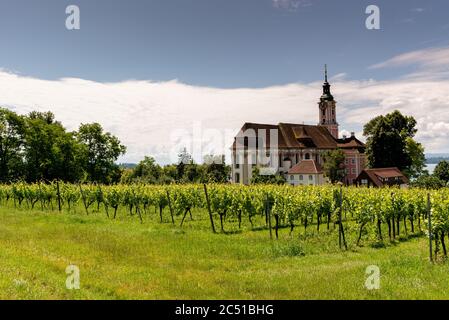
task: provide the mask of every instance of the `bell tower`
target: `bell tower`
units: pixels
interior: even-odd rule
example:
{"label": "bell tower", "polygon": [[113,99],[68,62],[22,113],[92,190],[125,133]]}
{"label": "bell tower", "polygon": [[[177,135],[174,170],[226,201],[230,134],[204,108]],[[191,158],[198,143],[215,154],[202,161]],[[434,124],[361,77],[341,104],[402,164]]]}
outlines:
{"label": "bell tower", "polygon": [[336,120],[336,102],[333,97],[330,90],[331,85],[329,84],[328,80],[327,65],[325,65],[325,81],[323,85],[323,93],[318,104],[319,104],[319,125],[326,127],[335,139],[338,139],[339,130],[339,126]]}

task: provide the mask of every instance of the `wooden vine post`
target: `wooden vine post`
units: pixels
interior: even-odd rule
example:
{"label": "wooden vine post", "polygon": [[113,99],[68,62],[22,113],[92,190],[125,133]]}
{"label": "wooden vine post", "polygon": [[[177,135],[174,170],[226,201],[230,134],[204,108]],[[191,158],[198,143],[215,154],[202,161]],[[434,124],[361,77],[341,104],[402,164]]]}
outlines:
{"label": "wooden vine post", "polygon": [[171,215],[172,224],[175,224],[173,210],[171,202],[170,195],[168,190],[166,190],[167,198],[169,206],[170,213]]}
{"label": "wooden vine post", "polygon": [[81,195],[85,209],[87,215],[89,215],[88,208],[86,202],[85,196],[80,183],[79,182],[79,187]]}
{"label": "wooden vine post", "polygon": [[271,214],[271,209],[268,197],[268,195],[266,195],[265,207],[266,213],[266,218],[268,222],[269,231],[270,235],[270,239],[273,239],[272,231]]}
{"label": "wooden vine post", "polygon": [[60,191],[59,180],[56,180],[57,190],[58,207],[58,209],[60,213],[62,209],[61,208],[61,198]]}
{"label": "wooden vine post", "polygon": [[41,206],[41,210],[44,211],[43,196],[42,190],[41,187],[41,183],[40,180],[38,184],[39,190],[39,195]]}
{"label": "wooden vine post", "polygon": [[213,233],[217,233],[216,232],[214,224],[213,217],[211,210],[210,201],[208,195],[207,188],[206,184],[203,184],[204,188],[205,195],[206,199],[207,207],[210,219],[212,229]]}
{"label": "wooden vine post", "polygon": [[347,244],[345,238],[344,230],[342,222],[343,201],[343,196],[342,185],[340,188],[338,200],[339,202],[339,212],[338,216],[339,220],[339,244],[340,250],[342,247],[342,242],[346,251],[347,249]]}
{"label": "wooden vine post", "polygon": [[105,202],[104,194],[100,185],[98,185],[99,190],[101,197],[102,200],[104,205],[107,217],[109,218],[109,216],[108,205],[106,201]]}
{"label": "wooden vine post", "polygon": [[430,193],[428,193],[427,196],[427,211],[428,223],[429,241],[429,256],[430,262],[433,262],[432,249],[432,237],[433,237],[432,233],[431,214],[431,202]]}

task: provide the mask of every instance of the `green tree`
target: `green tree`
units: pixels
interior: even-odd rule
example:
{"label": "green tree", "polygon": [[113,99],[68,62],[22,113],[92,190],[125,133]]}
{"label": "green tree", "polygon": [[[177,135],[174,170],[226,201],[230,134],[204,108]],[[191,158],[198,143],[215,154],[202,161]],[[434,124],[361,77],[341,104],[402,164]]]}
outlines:
{"label": "green tree", "polygon": [[39,112],[33,111],[25,118],[24,145],[25,179],[30,182],[41,180],[50,180],[59,179],[70,182],[74,182],[80,178],[82,172],[82,168],[80,163],[81,147],[77,142],[73,133],[68,133],[60,122],[55,121],[54,116],[51,112]]}
{"label": "green tree", "polygon": [[423,167],[422,160],[424,156],[424,150],[421,145],[413,140],[413,138],[417,131],[416,126],[416,120],[412,117],[404,116],[397,110],[384,116],[379,116],[373,119],[364,126],[364,134],[367,138],[367,147],[366,151],[369,167],[373,168],[392,167],[397,167],[412,178],[422,173]]}
{"label": "green tree", "polygon": [[439,162],[434,171],[433,175],[442,181],[446,184],[449,183],[449,161],[445,160],[444,160],[440,162]]}
{"label": "green tree", "polygon": [[193,162],[192,156],[188,153],[186,148],[185,148],[179,153],[178,157],[177,170],[177,175],[176,179],[177,181],[181,181],[184,177],[185,171],[186,166],[194,163]]}
{"label": "green tree", "polygon": [[230,166],[227,166],[225,162],[225,155],[216,156],[212,155],[208,155],[204,157],[203,181],[206,182],[224,183],[228,182],[231,170]]}
{"label": "green tree", "polygon": [[162,168],[162,175],[161,180],[160,178],[161,183],[166,184],[175,183],[177,180],[177,176],[178,174],[176,165],[170,164],[172,165],[167,165]]}
{"label": "green tree", "polygon": [[24,133],[25,123],[23,117],[7,109],[0,108],[0,182],[8,182],[12,180],[21,178],[23,171],[23,160],[21,151],[24,143]]}
{"label": "green tree", "polygon": [[324,171],[326,178],[327,176],[332,183],[343,182],[345,175],[346,175],[345,170],[345,156],[344,152],[340,149],[330,151],[326,152],[323,156],[324,160]]}
{"label": "green tree", "polygon": [[411,161],[410,167],[403,172],[412,179],[415,179],[421,176],[427,174],[425,169],[426,165],[426,160],[424,152],[424,148],[421,144],[417,142],[412,138],[408,137],[406,140],[406,152],[409,156]]}
{"label": "green tree", "polygon": [[279,174],[273,175],[262,175],[260,174],[260,170],[258,167],[254,167],[252,171],[251,185],[252,184],[274,184],[281,185],[286,183],[286,181],[285,177]]}
{"label": "green tree", "polygon": [[115,163],[120,155],[123,155],[126,151],[126,147],[121,144],[118,138],[108,132],[104,132],[100,124],[96,123],[91,124],[83,124],[81,125],[77,134],[77,140],[81,143],[83,150],[82,154],[83,158],[82,162],[87,174],[86,180],[103,183],[112,183],[120,181],[121,172],[119,166]]}
{"label": "green tree", "polygon": [[150,157],[146,157],[134,168],[132,177],[134,180],[138,179],[143,182],[147,183],[154,184],[158,183],[161,177],[162,173],[162,169],[156,162],[154,158]]}
{"label": "green tree", "polygon": [[420,176],[417,179],[411,183],[412,186],[420,188],[429,189],[438,189],[443,188],[446,184],[446,183],[434,175],[428,175],[424,174]]}

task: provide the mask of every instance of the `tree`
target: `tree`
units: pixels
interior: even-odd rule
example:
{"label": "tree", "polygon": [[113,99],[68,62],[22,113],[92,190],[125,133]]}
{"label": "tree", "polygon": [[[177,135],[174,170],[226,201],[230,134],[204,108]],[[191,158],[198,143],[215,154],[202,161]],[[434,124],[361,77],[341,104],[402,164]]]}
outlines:
{"label": "tree", "polygon": [[177,181],[181,181],[182,180],[184,176],[185,170],[186,165],[191,164],[193,164],[193,160],[191,155],[188,153],[186,148],[185,148],[179,153],[178,157],[177,170],[177,175],[176,179]]}
{"label": "tree", "polygon": [[326,178],[327,176],[332,183],[343,182],[345,175],[346,175],[344,162],[346,157],[344,153],[340,148],[335,150],[329,151],[323,155],[324,159],[324,171]]}
{"label": "tree", "polygon": [[276,184],[281,185],[286,183],[286,181],[285,177],[279,174],[273,175],[262,175],[260,174],[260,170],[258,167],[254,167],[252,173],[251,184]]}
{"label": "tree", "polygon": [[206,182],[225,183],[229,181],[229,177],[231,168],[225,164],[225,155],[216,156],[212,155],[204,156],[204,172],[203,181]]}
{"label": "tree", "polygon": [[159,183],[162,175],[162,169],[156,162],[154,158],[146,156],[135,168],[130,171],[130,173],[126,173],[125,177],[122,173],[122,181],[125,183],[137,182],[141,182],[151,184],[155,184]]}
{"label": "tree", "polygon": [[413,139],[409,137],[406,140],[406,152],[409,156],[411,161],[410,167],[404,171],[406,175],[412,179],[415,179],[421,176],[427,174],[425,169],[426,165],[426,158],[424,152],[424,147]]}
{"label": "tree", "polygon": [[83,150],[83,166],[87,174],[86,180],[103,183],[108,183],[119,182],[121,173],[119,166],[115,163],[119,156],[124,154],[126,151],[126,147],[121,144],[118,138],[108,132],[104,133],[101,125],[97,123],[91,124],[83,124],[81,125],[77,134],[77,140],[81,143]]}
{"label": "tree", "polygon": [[44,113],[33,111],[25,118],[24,141],[24,165],[25,179],[30,182],[59,179],[70,182],[73,182],[81,178],[82,168],[80,161],[81,151],[81,147],[74,137],[74,133],[68,133],[60,122],[55,121],[54,116],[50,111]]}
{"label": "tree", "polygon": [[0,107],[0,182],[8,182],[12,180],[20,178],[22,174],[23,160],[21,151],[24,141],[24,129],[25,125],[23,117],[9,110]]}
{"label": "tree", "polygon": [[446,184],[446,183],[434,175],[429,175],[423,174],[410,184],[412,185],[412,186],[420,188],[429,189],[438,189],[443,188]]}
{"label": "tree", "polygon": [[416,126],[416,120],[412,117],[404,116],[397,110],[384,116],[379,116],[373,119],[364,126],[364,134],[367,138],[367,147],[366,151],[369,167],[373,168],[392,167],[397,167],[410,177],[412,178],[422,173],[424,167],[423,164],[424,150],[421,145],[413,140],[413,138],[417,131]]}
{"label": "tree", "polygon": [[444,160],[440,162],[439,163],[436,167],[433,174],[436,177],[442,181],[446,184],[449,183],[449,161],[445,160]]}
{"label": "tree", "polygon": [[168,184],[173,183],[177,181],[177,174],[178,176],[177,170],[177,166],[172,164],[171,165],[167,165],[162,168],[162,174],[161,183],[166,184]]}

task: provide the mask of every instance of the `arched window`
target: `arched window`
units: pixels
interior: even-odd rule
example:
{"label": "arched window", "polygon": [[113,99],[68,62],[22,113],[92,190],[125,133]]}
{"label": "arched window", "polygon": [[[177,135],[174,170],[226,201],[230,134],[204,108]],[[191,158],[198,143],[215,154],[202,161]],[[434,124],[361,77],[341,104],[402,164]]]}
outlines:
{"label": "arched window", "polygon": [[305,155],[305,160],[310,160],[310,155],[311,154],[307,153]]}

